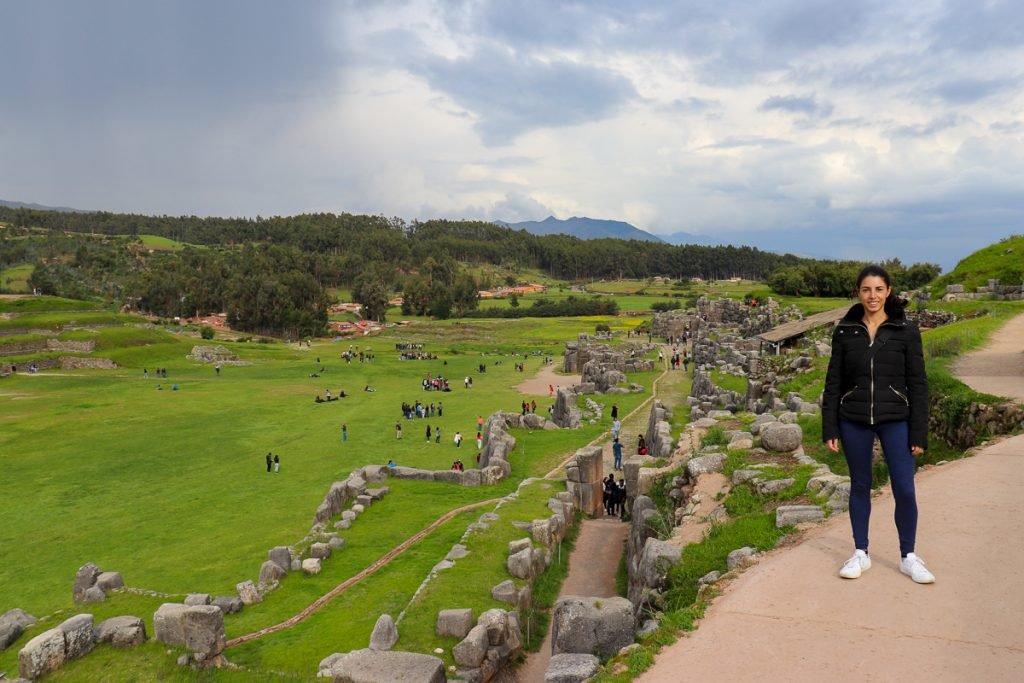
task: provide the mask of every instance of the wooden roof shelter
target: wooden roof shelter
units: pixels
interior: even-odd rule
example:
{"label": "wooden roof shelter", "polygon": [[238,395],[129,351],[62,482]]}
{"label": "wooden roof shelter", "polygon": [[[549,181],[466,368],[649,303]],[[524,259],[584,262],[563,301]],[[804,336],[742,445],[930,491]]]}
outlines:
{"label": "wooden roof shelter", "polygon": [[849,304],[842,307],[812,315],[799,320],[785,323],[755,337],[763,343],[771,345],[776,351],[788,341],[801,336],[810,330],[835,324],[844,317],[849,310]]}

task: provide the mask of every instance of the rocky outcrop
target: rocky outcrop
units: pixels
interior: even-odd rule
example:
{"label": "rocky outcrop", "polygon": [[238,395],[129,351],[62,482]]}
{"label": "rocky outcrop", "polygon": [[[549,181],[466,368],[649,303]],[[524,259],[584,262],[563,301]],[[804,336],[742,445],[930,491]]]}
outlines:
{"label": "rocky outcrop", "polygon": [[604,466],[601,446],[592,446],[577,450],[575,459],[566,467],[567,487],[569,495],[573,503],[585,514],[592,516],[598,514],[602,508],[602,481],[604,477]]}
{"label": "rocky outcrop", "polygon": [[581,413],[577,405],[577,394],[570,388],[561,387],[557,390],[555,404],[553,409],[552,418],[553,422],[558,426],[562,428],[574,429],[579,428],[581,421]]}
{"label": "rocky outcrop", "polygon": [[649,416],[646,434],[646,441],[648,449],[648,455],[654,458],[669,458],[675,449],[672,439],[672,428],[670,422],[672,415],[670,410],[659,400],[654,400]]}
{"label": "rocky outcrop", "polygon": [[481,614],[476,624],[469,632],[466,637],[453,648],[452,654],[458,668],[457,675],[466,680],[475,680],[486,683],[500,670],[516,659],[522,651],[522,632],[517,612],[492,609]]}
{"label": "rocky outcrop", "polygon": [[4,650],[16,641],[24,631],[25,628],[36,623],[36,618],[19,608],[14,608],[0,616],[0,650]]}
{"label": "rocky outcrop", "polygon": [[391,650],[399,640],[399,634],[393,618],[387,614],[382,614],[378,619],[372,632],[369,644],[369,649],[381,651]]}
{"label": "rocky outcrop", "polygon": [[558,600],[553,611],[552,620],[552,654],[573,653],[594,655],[604,658],[610,657],[634,641],[635,622],[632,605],[629,600],[620,597],[604,598],[566,596]]}
{"label": "rocky outcrop", "polygon": [[105,572],[90,562],[78,569],[73,584],[73,601],[78,602],[100,602],[105,600],[108,592],[124,588],[124,582],[120,572]]}
{"label": "rocky outcrop", "polygon": [[398,681],[407,681],[411,683],[446,683],[444,662],[435,656],[408,652],[375,650],[369,648],[342,654],[332,655],[321,662],[319,676],[329,679],[337,683],[394,683]]}
{"label": "rocky outcrop", "polygon": [[104,643],[117,647],[134,647],[143,643],[146,639],[146,632],[145,625],[142,619],[132,616],[120,616],[107,619],[96,626],[94,630],[94,637],[97,644]]}
{"label": "rocky outcrop", "polygon": [[551,656],[543,683],[584,683],[597,674],[600,668],[600,660],[596,656],[588,654],[565,653]]}
{"label": "rocky outcrop", "polygon": [[250,363],[240,360],[237,355],[232,352],[222,345],[195,345],[186,357],[188,360],[225,365],[250,365]]}
{"label": "rocky outcrop", "polygon": [[57,670],[67,662],[86,655],[94,649],[96,641],[93,630],[93,616],[89,614],[80,614],[67,619],[55,628],[47,630],[29,641],[19,653],[18,659],[20,676],[29,679],[34,679]]}

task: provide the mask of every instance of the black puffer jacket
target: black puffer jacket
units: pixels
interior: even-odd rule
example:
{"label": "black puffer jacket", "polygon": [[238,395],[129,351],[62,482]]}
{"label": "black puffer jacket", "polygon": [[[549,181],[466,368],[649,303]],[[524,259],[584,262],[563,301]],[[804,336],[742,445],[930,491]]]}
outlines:
{"label": "black puffer jacket", "polygon": [[870,362],[863,362],[871,345],[867,328],[863,321],[863,305],[855,304],[835,328],[832,339],[832,354],[828,368],[822,405],[823,441],[839,438],[839,419],[868,424],[905,420],[909,421],[910,445],[927,448],[928,392],[920,331],[914,323],[907,321],[902,308],[896,307],[887,311],[889,319],[879,326],[874,343],[879,346]]}

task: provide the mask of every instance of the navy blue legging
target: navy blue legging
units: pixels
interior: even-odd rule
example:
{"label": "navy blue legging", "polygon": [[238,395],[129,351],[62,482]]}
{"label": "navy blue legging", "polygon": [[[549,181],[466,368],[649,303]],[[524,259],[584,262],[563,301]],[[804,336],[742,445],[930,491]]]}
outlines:
{"label": "navy blue legging", "polygon": [[914,552],[918,514],[914,482],[914,459],[910,450],[908,424],[905,420],[871,425],[842,420],[839,426],[840,436],[851,479],[849,510],[856,549],[868,550],[868,532],[871,509],[872,453],[875,435],[879,438],[887,465],[895,503],[895,521],[899,538],[901,555]]}

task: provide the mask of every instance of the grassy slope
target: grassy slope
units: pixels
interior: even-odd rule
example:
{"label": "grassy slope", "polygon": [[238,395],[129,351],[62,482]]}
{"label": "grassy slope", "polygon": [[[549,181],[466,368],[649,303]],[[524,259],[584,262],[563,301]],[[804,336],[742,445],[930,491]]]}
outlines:
{"label": "grassy slope", "polygon": [[1024,279],[1024,235],[1015,235],[977,251],[960,261],[952,271],[936,279],[930,287],[932,298],[936,299],[944,295],[947,284],[963,284],[966,292],[974,292],[977,286],[986,286],[988,279],[995,278],[1000,280],[1002,284],[1009,285],[1021,284]]}

